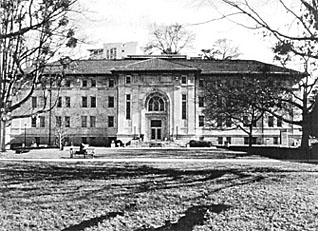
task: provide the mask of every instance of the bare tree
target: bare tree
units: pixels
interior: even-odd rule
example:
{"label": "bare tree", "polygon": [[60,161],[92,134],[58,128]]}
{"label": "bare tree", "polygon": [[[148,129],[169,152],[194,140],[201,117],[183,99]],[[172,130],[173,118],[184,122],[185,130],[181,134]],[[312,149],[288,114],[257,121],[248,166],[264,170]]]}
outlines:
{"label": "bare tree", "polygon": [[[64,47],[72,47],[76,46],[77,40],[74,36],[74,31],[70,25],[68,15],[77,0],[32,0],[28,1],[22,0],[2,0],[0,4],[0,90],[1,97],[0,104],[0,116],[1,120],[0,127],[0,146],[3,151],[5,148],[5,131],[6,123],[14,118],[29,117],[50,109],[44,101],[43,108],[36,110],[32,110],[28,113],[21,114],[13,113],[28,101],[32,96],[36,89],[44,89],[48,87],[44,83],[50,82],[52,87],[53,83],[61,80],[61,74],[44,74],[46,68],[48,64],[56,55],[58,50]],[[43,92],[43,98],[46,99],[48,94],[47,92]]]}
{"label": "bare tree", "polygon": [[144,48],[144,53],[151,54],[156,51],[160,51],[163,54],[179,54],[184,48],[189,47],[192,43],[194,41],[195,37],[194,33],[186,29],[183,25],[176,23],[168,26],[164,25],[160,26],[154,25],[154,29],[151,33],[150,41],[148,43]]}
{"label": "bare tree", "polygon": [[238,47],[233,45],[231,40],[224,38],[223,39],[219,39],[214,42],[211,49],[203,49],[201,50],[203,58],[205,59],[216,60],[229,60],[238,58],[241,54]]}
{"label": "bare tree", "polygon": [[[314,105],[316,104],[317,94],[316,88],[318,80],[317,76],[312,75],[312,70],[317,68],[318,50],[318,0],[301,0],[297,1],[277,0],[270,2],[277,8],[282,8],[280,18],[288,20],[287,24],[281,25],[280,20],[271,20],[263,14],[266,13],[271,16],[270,12],[264,12],[264,8],[258,8],[259,1],[255,1],[243,0],[219,0],[231,9],[222,15],[232,21],[246,28],[252,29],[261,30],[265,39],[276,39],[276,44],[273,49],[276,58],[281,64],[285,65],[293,59],[303,63],[303,70],[305,73],[302,80],[294,87],[298,87],[299,91],[288,89],[283,94],[277,95],[276,101],[281,108],[278,111],[277,108],[268,108],[267,112],[294,125],[298,125],[302,127],[302,141],[301,146],[307,150],[309,143],[309,138],[312,128],[312,116]],[[291,119],[279,113],[282,109],[291,107],[295,109],[295,114],[300,113],[299,117],[295,116]]]}

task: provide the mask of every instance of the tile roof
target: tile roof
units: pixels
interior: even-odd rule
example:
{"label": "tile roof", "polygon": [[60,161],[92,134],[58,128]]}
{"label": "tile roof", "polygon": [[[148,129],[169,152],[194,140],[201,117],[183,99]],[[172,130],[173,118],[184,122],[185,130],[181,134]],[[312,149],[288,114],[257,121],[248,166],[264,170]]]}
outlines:
{"label": "tile roof", "polygon": [[188,66],[184,64],[174,63],[166,60],[154,58],[150,58],[152,59],[148,59],[140,61],[135,62],[122,67],[123,66],[113,68],[112,70],[117,71],[198,71],[198,69],[197,68],[192,66]]}
{"label": "tile roof", "polygon": [[[262,73],[285,74],[300,74],[300,72],[270,64],[263,63],[258,61],[250,60],[228,60],[224,61],[218,60],[202,60],[196,59],[192,60],[187,59],[181,60],[166,60],[154,58],[143,60],[126,59],[116,60],[74,60],[63,70],[67,74],[92,74],[101,75],[110,74],[114,71],[201,71],[202,74],[225,74],[248,73]],[[63,67],[58,63],[54,63],[50,68],[46,68],[48,72],[61,72]]]}

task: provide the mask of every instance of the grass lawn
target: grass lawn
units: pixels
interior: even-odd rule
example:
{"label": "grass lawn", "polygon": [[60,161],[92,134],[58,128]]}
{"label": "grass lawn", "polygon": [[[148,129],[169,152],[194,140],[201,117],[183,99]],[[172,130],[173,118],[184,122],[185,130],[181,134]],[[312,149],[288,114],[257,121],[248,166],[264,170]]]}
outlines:
{"label": "grass lawn", "polygon": [[203,162],[181,162],[169,161],[153,163],[149,162],[96,162],[92,161],[54,162],[0,161],[0,230],[61,230],[65,231],[76,230],[118,230],[141,231],[240,230],[318,230],[318,166],[314,165],[255,159],[251,160]]}

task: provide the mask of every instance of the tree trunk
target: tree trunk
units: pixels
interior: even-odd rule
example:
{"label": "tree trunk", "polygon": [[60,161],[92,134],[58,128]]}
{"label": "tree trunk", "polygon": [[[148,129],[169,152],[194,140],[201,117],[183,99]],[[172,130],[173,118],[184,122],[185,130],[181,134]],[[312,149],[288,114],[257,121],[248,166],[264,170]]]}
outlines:
{"label": "tree trunk", "polygon": [[6,122],[4,121],[5,122],[1,122],[2,126],[2,135],[1,140],[1,144],[0,148],[1,146],[1,151],[4,152],[6,151],[6,144],[5,140],[6,142],[6,136],[5,138],[6,134]]}
{"label": "tree trunk", "polygon": [[[2,143],[3,141],[2,136],[3,138],[2,127],[2,122],[0,119],[0,147],[1,151],[0,149],[1,153],[3,151],[2,148],[3,144]],[[0,117],[1,119],[1,115],[0,113]]]}
{"label": "tree trunk", "polygon": [[300,151],[301,151],[301,155],[306,158],[309,157],[309,139],[312,127],[311,119],[310,114],[303,114],[302,129],[302,135]]}
{"label": "tree trunk", "polygon": [[252,124],[249,128],[249,142],[248,146],[249,144],[248,149],[248,150],[249,155],[252,151],[252,146],[253,132],[253,128]]}

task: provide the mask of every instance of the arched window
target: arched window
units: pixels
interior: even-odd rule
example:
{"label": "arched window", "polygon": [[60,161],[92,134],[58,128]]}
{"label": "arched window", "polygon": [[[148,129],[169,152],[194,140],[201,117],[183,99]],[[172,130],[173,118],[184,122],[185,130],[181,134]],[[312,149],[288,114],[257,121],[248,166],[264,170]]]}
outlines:
{"label": "arched window", "polygon": [[163,111],[165,110],[164,101],[161,97],[157,96],[154,96],[149,100],[148,105],[148,111]]}

